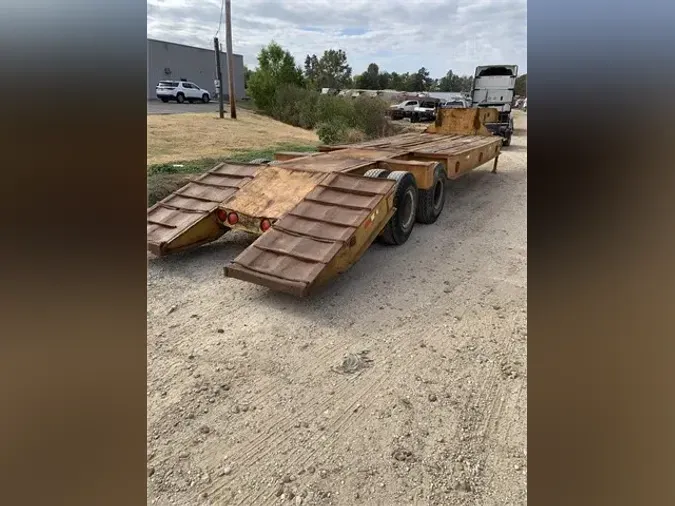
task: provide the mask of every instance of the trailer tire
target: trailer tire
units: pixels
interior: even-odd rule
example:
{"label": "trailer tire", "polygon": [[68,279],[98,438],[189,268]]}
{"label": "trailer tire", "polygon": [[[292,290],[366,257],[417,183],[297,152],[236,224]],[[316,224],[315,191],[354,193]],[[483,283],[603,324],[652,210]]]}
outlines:
{"label": "trailer tire", "polygon": [[370,169],[364,173],[364,177],[373,178],[383,179],[387,177],[390,173],[390,171],[383,169]]}
{"label": "trailer tire", "polygon": [[440,215],[444,207],[445,201],[445,185],[446,175],[445,168],[443,163],[437,163],[434,170],[434,179],[432,187],[426,190],[418,190],[419,197],[418,201],[416,218],[419,223],[430,224],[434,223]]}
{"label": "trailer tire", "polygon": [[380,237],[381,241],[390,245],[402,245],[407,241],[414,227],[416,216],[418,196],[418,191],[416,182],[414,177],[411,173],[403,171],[393,171],[385,178],[396,181],[393,204],[395,208],[394,214],[384,228]]}
{"label": "trailer tire", "polygon": [[252,160],[248,163],[261,165],[264,164],[270,164],[271,162],[271,160],[270,159],[262,158],[259,158]]}
{"label": "trailer tire", "polygon": [[506,137],[505,137],[502,144],[507,147],[511,145],[511,134],[510,134]]}

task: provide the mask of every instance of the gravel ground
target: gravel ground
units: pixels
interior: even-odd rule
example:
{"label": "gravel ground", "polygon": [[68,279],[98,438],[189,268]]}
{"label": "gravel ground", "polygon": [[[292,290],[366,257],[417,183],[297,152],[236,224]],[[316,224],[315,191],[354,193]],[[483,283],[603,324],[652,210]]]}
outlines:
{"label": "gravel ground", "polygon": [[527,115],[516,115],[517,134],[501,154],[498,174],[490,174],[491,163],[449,184],[445,210],[436,225],[417,225],[410,240],[400,248],[374,245],[354,267],[316,296],[301,300],[222,276],[222,267],[251,240],[240,234],[174,257],[148,260],[148,381],[147,388],[148,504],[276,505],[518,505],[527,503],[527,290],[526,285]]}

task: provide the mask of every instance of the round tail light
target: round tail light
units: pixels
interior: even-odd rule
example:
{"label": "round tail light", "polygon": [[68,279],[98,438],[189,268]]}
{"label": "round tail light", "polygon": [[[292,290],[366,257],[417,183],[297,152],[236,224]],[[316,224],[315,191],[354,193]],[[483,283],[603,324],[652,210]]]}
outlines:
{"label": "round tail light", "polygon": [[230,225],[234,225],[238,223],[239,219],[237,213],[233,212],[230,212],[227,217],[227,221]]}
{"label": "round tail light", "polygon": [[228,221],[227,220],[227,212],[221,209],[218,209],[217,214],[218,219],[222,222]]}
{"label": "round tail light", "polygon": [[261,222],[260,227],[263,232],[267,231],[271,226],[271,224],[269,220],[267,219],[263,219]]}

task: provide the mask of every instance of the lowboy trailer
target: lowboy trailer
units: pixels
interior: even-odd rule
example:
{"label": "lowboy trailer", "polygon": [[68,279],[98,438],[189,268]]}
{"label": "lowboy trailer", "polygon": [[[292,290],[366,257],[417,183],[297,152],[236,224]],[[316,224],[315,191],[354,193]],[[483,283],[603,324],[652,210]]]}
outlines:
{"label": "lowboy trailer", "polygon": [[430,224],[435,222],[445,207],[445,179],[455,179],[493,159],[494,173],[503,141],[484,126],[497,118],[497,109],[440,109],[435,122],[425,132],[403,134],[351,145],[321,146],[318,153],[278,152],[272,164],[221,163],[147,210],[147,249],[156,256],[163,256],[214,241],[230,230],[241,230],[260,236],[224,268],[225,276],[262,285],[277,291],[303,296],[345,271],[356,262],[376,238],[391,246],[406,243],[416,222]]}

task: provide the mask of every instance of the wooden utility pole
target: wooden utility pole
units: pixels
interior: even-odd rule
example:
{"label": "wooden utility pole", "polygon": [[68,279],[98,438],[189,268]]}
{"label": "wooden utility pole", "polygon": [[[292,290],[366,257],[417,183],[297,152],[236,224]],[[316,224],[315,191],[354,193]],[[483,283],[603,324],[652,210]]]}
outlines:
{"label": "wooden utility pole", "polygon": [[226,10],[226,17],[225,21],[226,27],[226,46],[227,56],[228,76],[229,88],[230,110],[230,116],[232,119],[236,119],[236,110],[235,99],[236,101],[234,82],[234,63],[232,51],[231,11],[231,4],[230,0],[225,0]]}
{"label": "wooden utility pole", "polygon": [[219,106],[219,116],[221,119],[224,118],[223,85],[222,80],[222,75],[220,57],[220,46],[218,38],[214,36],[214,47],[216,62],[216,78],[219,84],[218,94]]}

